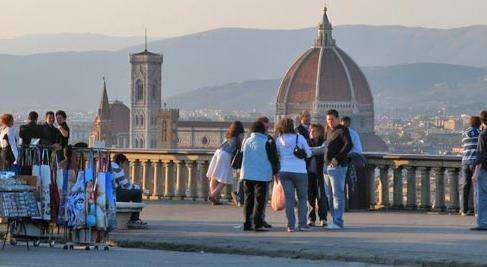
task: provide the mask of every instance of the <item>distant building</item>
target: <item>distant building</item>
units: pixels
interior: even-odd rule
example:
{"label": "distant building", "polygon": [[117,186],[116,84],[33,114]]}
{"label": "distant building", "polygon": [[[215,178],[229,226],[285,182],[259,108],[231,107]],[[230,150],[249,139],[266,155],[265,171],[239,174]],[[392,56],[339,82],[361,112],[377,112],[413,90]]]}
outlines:
{"label": "distant building", "polygon": [[[162,86],[161,82],[163,55],[150,52],[146,48],[143,52],[129,55],[131,67],[130,98],[130,111],[120,107],[123,112],[112,110],[112,104],[108,104],[108,100],[105,82],[100,105],[90,138],[91,143],[104,140],[108,147],[124,147],[148,149],[199,148],[216,148],[225,140],[225,132],[231,121],[182,121],[179,117],[179,109],[162,107]],[[358,66],[346,53],[336,46],[332,33],[332,26],[328,19],[325,8],[322,22],[318,28],[318,37],[314,46],[302,55],[292,66],[286,74],[278,91],[276,107],[276,119],[286,116],[294,116],[304,109],[311,110],[314,120],[324,124],[325,111],[334,107],[343,115],[352,117],[352,127],[360,133],[366,151],[387,151],[387,144],[374,134],[374,111],[372,95],[367,80]],[[249,123],[244,123],[245,128],[250,127]],[[116,105],[127,107],[120,103]]]}
{"label": "distant building", "polygon": [[89,136],[89,144],[92,148],[97,140],[104,142],[106,147],[128,148],[130,146],[129,139],[129,126],[130,110],[126,105],[119,101],[114,101],[113,103],[109,103],[105,79],[103,83],[102,94],[97,114],[97,115],[92,125],[92,129]]}
{"label": "distant building", "polygon": [[294,117],[304,110],[310,110],[314,122],[324,123],[326,111],[330,109],[337,109],[341,115],[351,116],[352,120],[352,126],[361,136],[365,151],[387,151],[387,145],[374,132],[374,110],[373,99],[369,85],[365,76],[359,67],[352,58],[337,46],[333,34],[332,26],[327,15],[327,10],[325,6],[322,20],[318,27],[318,35],[314,45],[298,58],[286,73],[279,87],[276,104],[276,118],[289,117]]}

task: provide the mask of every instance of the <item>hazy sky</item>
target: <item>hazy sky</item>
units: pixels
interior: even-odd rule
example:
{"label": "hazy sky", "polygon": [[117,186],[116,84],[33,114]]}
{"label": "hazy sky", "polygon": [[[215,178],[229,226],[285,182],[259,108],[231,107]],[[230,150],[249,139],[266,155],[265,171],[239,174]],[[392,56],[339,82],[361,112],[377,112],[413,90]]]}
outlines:
{"label": "hazy sky", "polygon": [[[171,36],[230,26],[260,28],[301,28],[315,25],[319,19],[324,0],[0,0],[0,38],[13,37],[26,34],[45,33],[86,32],[125,36],[142,35],[145,27],[149,28],[149,36]],[[487,0],[328,0],[331,18],[335,25],[352,24],[399,25],[450,28],[470,25],[487,24]]]}

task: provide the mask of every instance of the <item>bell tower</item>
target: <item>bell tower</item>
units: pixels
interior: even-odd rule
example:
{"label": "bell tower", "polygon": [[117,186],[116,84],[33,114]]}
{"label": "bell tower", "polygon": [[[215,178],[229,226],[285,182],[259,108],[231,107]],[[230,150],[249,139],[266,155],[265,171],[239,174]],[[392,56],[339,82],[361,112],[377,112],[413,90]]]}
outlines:
{"label": "bell tower", "polygon": [[147,36],[145,39],[145,48],[142,52],[129,55],[131,67],[130,96],[130,148],[153,149],[157,147],[157,118],[161,105],[161,93],[162,89],[161,76],[163,59],[162,55],[147,51]]}

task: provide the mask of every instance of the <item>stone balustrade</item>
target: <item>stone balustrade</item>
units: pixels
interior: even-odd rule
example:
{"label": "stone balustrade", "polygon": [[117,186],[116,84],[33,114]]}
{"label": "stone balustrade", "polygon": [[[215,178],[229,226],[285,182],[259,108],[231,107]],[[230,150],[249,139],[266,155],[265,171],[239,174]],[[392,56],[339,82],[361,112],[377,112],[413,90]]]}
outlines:
{"label": "stone balustrade", "polygon": [[[361,205],[371,209],[398,209],[446,211],[457,211],[459,206],[459,178],[461,166],[461,158],[456,156],[436,156],[365,153],[368,165],[358,189],[367,191],[364,198],[360,199]],[[205,200],[208,196],[208,181],[206,177],[206,172],[213,153],[211,150],[149,150],[115,149],[113,153],[124,153],[128,158],[130,163],[126,171],[133,182],[141,184],[144,189],[146,197],[152,199],[176,199]],[[229,200],[233,185],[228,185],[222,193],[222,198]]]}
{"label": "stone balustrade", "polygon": [[421,210],[448,211],[453,212],[458,211],[459,205],[459,178],[461,167],[461,157],[457,156],[404,155],[394,154],[388,154],[366,153],[365,155],[368,161],[368,177],[369,181],[366,183],[369,191],[369,204],[371,209],[379,209],[383,208]]}
{"label": "stone balustrade", "polygon": [[208,180],[205,178],[209,163],[214,151],[206,150],[147,150],[125,149],[114,149],[111,153],[122,153],[126,155],[129,161],[128,166],[124,166],[125,172],[129,174],[131,182],[140,184],[144,191],[144,196],[149,199],[176,199],[205,200],[208,196]]}

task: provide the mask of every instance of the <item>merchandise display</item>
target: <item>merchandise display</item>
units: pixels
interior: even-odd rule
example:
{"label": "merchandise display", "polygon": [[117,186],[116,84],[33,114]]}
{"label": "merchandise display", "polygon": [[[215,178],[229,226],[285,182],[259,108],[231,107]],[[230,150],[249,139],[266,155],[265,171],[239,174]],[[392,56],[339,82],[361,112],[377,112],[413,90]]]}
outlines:
{"label": "merchandise display", "polygon": [[[11,238],[18,238],[28,241],[33,241],[35,246],[43,238],[48,239],[51,246],[53,230],[57,226],[57,232],[64,234],[65,249],[71,249],[76,245],[81,245],[88,249],[92,246],[97,250],[99,245],[104,246],[108,250],[107,240],[108,232],[116,228],[116,202],[110,170],[110,155],[108,151],[103,149],[74,148],[72,157],[59,162],[49,147],[30,147],[26,148],[19,148],[22,152],[21,168],[25,174],[17,175],[13,172],[0,172],[0,218],[8,218],[8,232]],[[33,228],[38,229],[38,235],[29,237],[28,233],[34,231],[24,231]]]}

